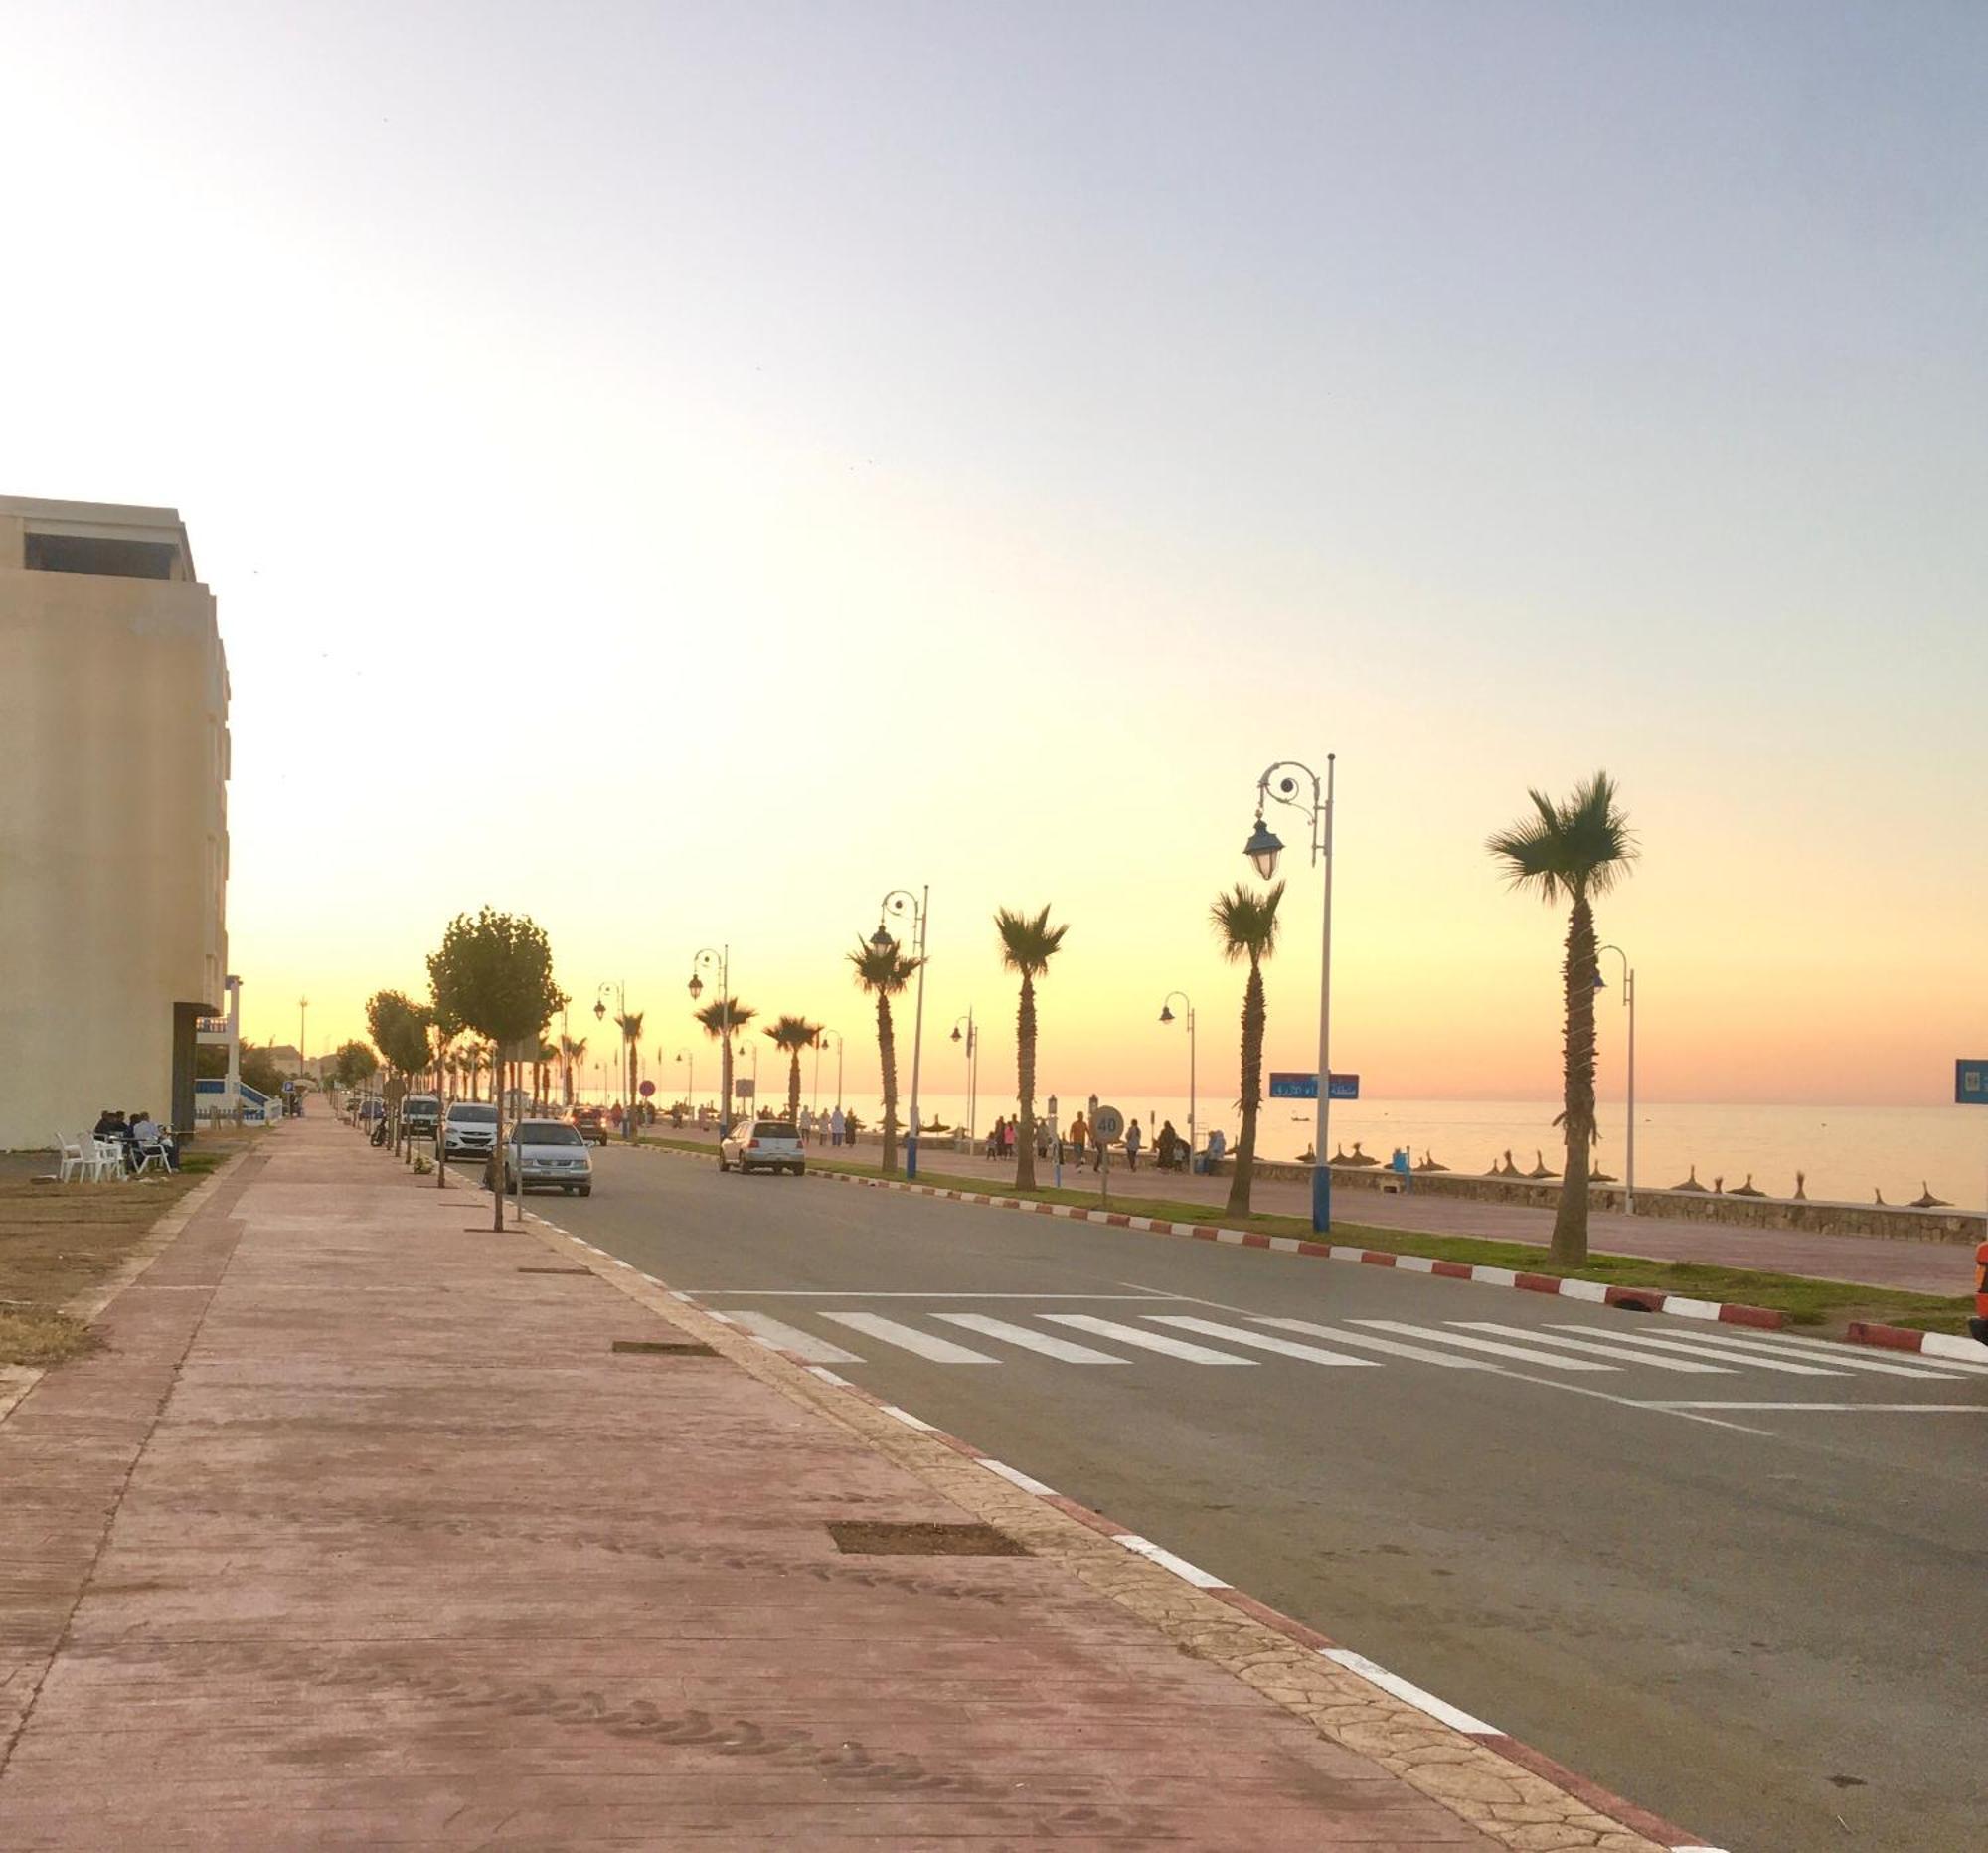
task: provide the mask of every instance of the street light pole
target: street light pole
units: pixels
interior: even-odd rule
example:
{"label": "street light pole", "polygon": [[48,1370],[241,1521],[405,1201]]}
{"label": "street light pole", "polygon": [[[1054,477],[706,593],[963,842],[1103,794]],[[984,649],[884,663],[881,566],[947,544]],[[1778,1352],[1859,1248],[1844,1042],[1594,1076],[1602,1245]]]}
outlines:
{"label": "street light pole", "polygon": [[1192,1001],[1184,991],[1174,990],[1164,999],[1160,1020],[1164,1024],[1174,1020],[1170,1007],[1172,997],[1181,996],[1186,1010],[1186,1025],[1190,1048],[1190,1118],[1189,1167],[1191,1173],[1195,1150],[1198,1144],[1198,1120],[1197,1107],[1198,1086],[1198,1058],[1196,1048],[1196,1016]]}
{"label": "street light pole", "polygon": [[[717,968],[721,991],[721,1048],[724,1054],[723,1073],[728,1082],[731,1074],[731,1025],[730,1010],[732,997],[729,980],[729,943],[719,948],[702,948],[693,958],[693,972],[688,988],[694,1002],[701,994],[703,985],[700,968]],[[721,1140],[732,1115],[732,1094],[728,1084],[723,1089],[719,1133]],[[755,1090],[755,1112],[757,1106]]]}
{"label": "street light pole", "polygon": [[908,1180],[916,1179],[920,1120],[919,1094],[923,997],[929,889],[927,884],[921,891],[922,899],[915,898],[908,891],[893,891],[885,897],[880,910],[880,923],[877,936],[889,941],[884,923],[885,916],[911,912],[916,936],[917,986],[914,1019],[914,1037],[911,1102],[911,1125],[907,1141],[905,1173]]}
{"label": "street light pole", "polygon": [[[1626,1214],[1633,1215],[1635,1202],[1635,1058],[1636,1036],[1636,974],[1621,947],[1611,944],[1600,947],[1599,951],[1614,951],[1623,964],[1623,1003],[1627,1011],[1626,1111],[1624,1209]],[[1603,982],[1596,971],[1596,986],[1601,989]]]}
{"label": "street light pole", "polygon": [[604,999],[609,990],[615,993],[617,1004],[617,1022],[624,1039],[624,1066],[626,1078],[623,1128],[624,1142],[634,1143],[635,1139],[635,1045],[629,1033],[624,981],[602,981],[597,988],[594,1012],[597,1022],[603,1019],[606,1013]]}
{"label": "street light pole", "polygon": [[[1324,863],[1324,883],[1316,1118],[1311,1221],[1316,1235],[1330,1230],[1330,1171],[1326,1153],[1331,1086],[1330,1051],[1331,940],[1333,878],[1333,824],[1335,754],[1328,754],[1324,783],[1310,768],[1296,761],[1275,761],[1260,775],[1253,831],[1243,850],[1263,881],[1271,880],[1284,845],[1264,823],[1264,804],[1273,799],[1308,816],[1311,827],[1311,859],[1313,866]],[[1302,799],[1298,773],[1310,780],[1313,796],[1309,805]]]}
{"label": "street light pole", "polygon": [[960,1023],[966,1024],[963,1042],[968,1085],[967,1095],[969,1107],[968,1122],[969,1148],[974,1138],[977,1118],[977,1073],[978,1041],[973,1008],[969,1006],[969,1011],[956,1019],[951,1032],[951,1040],[956,1043],[962,1042]]}

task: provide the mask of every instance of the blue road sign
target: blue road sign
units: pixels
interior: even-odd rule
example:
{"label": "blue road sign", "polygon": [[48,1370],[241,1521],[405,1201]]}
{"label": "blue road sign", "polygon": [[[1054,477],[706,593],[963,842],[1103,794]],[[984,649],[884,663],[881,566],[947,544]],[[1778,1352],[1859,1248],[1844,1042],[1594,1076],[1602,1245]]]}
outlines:
{"label": "blue road sign", "polygon": [[1988,1059],[1971,1060],[1961,1059],[1956,1062],[1955,1097],[1956,1103],[1988,1105]]}
{"label": "blue road sign", "polygon": [[[1315,1073],[1272,1071],[1268,1078],[1268,1096],[1272,1098],[1301,1099],[1316,1099],[1318,1095],[1318,1079]],[[1328,1097],[1332,1099],[1359,1099],[1359,1075],[1335,1073],[1331,1077]]]}

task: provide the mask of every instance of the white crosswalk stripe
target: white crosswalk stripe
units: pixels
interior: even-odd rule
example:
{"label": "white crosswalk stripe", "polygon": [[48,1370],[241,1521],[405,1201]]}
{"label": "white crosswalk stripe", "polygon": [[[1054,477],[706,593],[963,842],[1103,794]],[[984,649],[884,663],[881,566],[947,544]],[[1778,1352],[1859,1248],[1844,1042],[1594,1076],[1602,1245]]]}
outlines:
{"label": "white crosswalk stripe", "polygon": [[[1845,1342],[1807,1341],[1733,1335],[1723,1329],[1713,1341],[1724,1348],[1817,1363],[1880,1374],[1951,1381],[1961,1378],[1965,1367],[1936,1357],[1913,1354],[1914,1361],[1869,1353]],[[1684,1335],[1698,1338],[1694,1330]]]}
{"label": "white crosswalk stripe", "polygon": [[995,1364],[999,1360],[936,1335],[880,1315],[857,1312],[827,1312],[823,1316],[847,1327],[934,1362],[949,1364]]}
{"label": "white crosswalk stripe", "polygon": [[1259,1316],[1253,1322],[1279,1329],[1331,1339],[1334,1343],[1352,1346],[1449,1369],[1476,1371],[1494,1370],[1495,1366],[1481,1359],[1459,1355],[1453,1352],[1427,1348],[1295,1318]]}
{"label": "white crosswalk stripe", "polygon": [[947,1322],[1068,1363],[1083,1365],[1120,1365],[1130,1362],[1124,1358],[1008,1321],[976,1313],[940,1313],[933,1315]]}
{"label": "white crosswalk stripe", "polygon": [[1153,1322],[1217,1338],[1325,1366],[1378,1367],[1378,1360],[1352,1356],[1197,1317],[1182,1315],[1146,1315]]}
{"label": "white crosswalk stripe", "polygon": [[1496,1334],[1601,1356],[1680,1374],[1731,1374],[1732,1366],[1650,1356],[1601,1338],[1559,1336],[1521,1327],[1486,1321],[1451,1321],[1469,1330]]}
{"label": "white crosswalk stripe", "polygon": [[1150,1331],[1085,1314],[1052,1313],[1043,1315],[1052,1321],[1200,1365],[1219,1366],[1254,1366],[1258,1360],[1237,1356]]}
{"label": "white crosswalk stripe", "polygon": [[731,1320],[755,1335],[817,1364],[862,1363],[860,1357],[823,1338],[757,1311],[743,1311],[730,1314]]}
{"label": "white crosswalk stripe", "polygon": [[1494,1340],[1468,1337],[1458,1333],[1387,1320],[1362,1319],[1353,1323],[1416,1338],[1430,1339],[1565,1372],[1597,1373],[1613,1372],[1618,1366],[1559,1355],[1536,1347],[1529,1348]]}
{"label": "white crosswalk stripe", "polygon": [[[1744,1353],[1720,1351],[1717,1347],[1679,1338],[1666,1337],[1640,1332],[1618,1334],[1622,1343],[1666,1355],[1723,1356],[1751,1364],[1756,1368],[1781,1374],[1805,1376],[1834,1376],[1848,1373],[1807,1363],[1765,1358],[1750,1358]],[[1563,1326],[1556,1329],[1577,1333],[1591,1328],[1573,1326]]]}

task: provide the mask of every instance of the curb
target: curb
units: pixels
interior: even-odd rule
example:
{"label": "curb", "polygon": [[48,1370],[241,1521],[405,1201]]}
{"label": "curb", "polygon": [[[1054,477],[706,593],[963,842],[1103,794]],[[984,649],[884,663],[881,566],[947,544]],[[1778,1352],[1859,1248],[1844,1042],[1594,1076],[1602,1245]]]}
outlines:
{"label": "curb", "polygon": [[[1734,1302],[1719,1302],[1579,1277],[1566,1277],[1219,1227],[921,1185],[902,1180],[808,1170],[804,1175],[815,1180],[922,1195],[926,1197],[1046,1215],[1150,1233],[1322,1259],[1392,1267],[1400,1271],[1464,1280],[1646,1312],[1766,1329],[1781,1329],[1787,1320],[1782,1311]],[[685,1159],[704,1160],[704,1153],[638,1142],[637,1148]]]}
{"label": "curb", "polygon": [[1932,1333],[1864,1321],[1853,1321],[1847,1326],[1846,1337],[1851,1342],[1877,1348],[1923,1354],[1988,1368],[1988,1346],[1971,1338],[1948,1334]]}
{"label": "curb", "polygon": [[[811,1379],[887,1417],[1167,1573],[1253,1622],[1365,1681],[1390,1697],[1558,1789],[1596,1814],[1671,1853],[1722,1853],[1718,1849],[1669,1821],[1570,1769],[1526,1744],[1277,1610],[1135,1532],[839,1375],[738,1325],[732,1319],[534,1212],[526,1213],[542,1230],[584,1252],[588,1268],[611,1284],[636,1293],[641,1282]],[[1019,1208],[1062,1209],[876,1180],[876,1186],[920,1190],[925,1194]],[[1486,1832],[1487,1823],[1464,1813],[1460,1818]],[[845,1182],[870,1183],[869,1179],[843,1178]],[[1145,1218],[1127,1224],[1143,1228]]]}

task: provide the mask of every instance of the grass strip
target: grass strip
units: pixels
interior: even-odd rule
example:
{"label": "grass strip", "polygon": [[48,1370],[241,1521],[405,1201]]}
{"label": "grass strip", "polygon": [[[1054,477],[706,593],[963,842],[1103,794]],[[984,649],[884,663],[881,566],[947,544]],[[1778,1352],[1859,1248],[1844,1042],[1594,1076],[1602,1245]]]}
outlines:
{"label": "grass strip", "polygon": [[[1555,1263],[1544,1247],[1474,1238],[1386,1229],[1335,1220],[1331,1240],[1348,1246],[1561,1277],[1575,1277],[1711,1300],[1739,1302],[1782,1311],[1789,1324],[1839,1332],[1853,1320],[1870,1320],[1926,1331],[1965,1333],[1973,1302],[1965,1293],[1948,1296],[1692,1262],[1677,1262],[1595,1253],[1574,1268]],[[1137,1198],[1114,1201],[1112,1210],[1160,1220],[1314,1240],[1308,1219],[1270,1214],[1230,1217],[1211,1204]],[[1010,1182],[921,1170],[918,1183],[934,1188],[1098,1209],[1097,1190],[1015,1189]],[[879,1167],[819,1157],[810,1152],[808,1167],[821,1172],[879,1178]],[[638,1141],[715,1157],[711,1143],[646,1135]]]}

